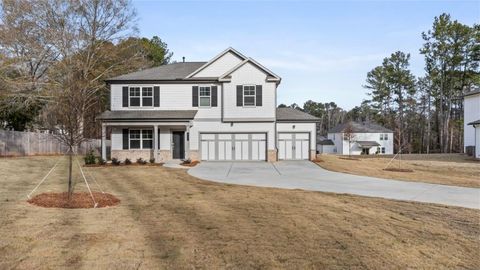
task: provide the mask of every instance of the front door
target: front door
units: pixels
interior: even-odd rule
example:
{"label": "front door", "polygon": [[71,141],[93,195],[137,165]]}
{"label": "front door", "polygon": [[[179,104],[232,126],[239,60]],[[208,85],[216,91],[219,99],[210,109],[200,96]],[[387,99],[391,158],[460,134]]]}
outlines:
{"label": "front door", "polygon": [[182,131],[178,131],[180,132],[172,132],[173,142],[173,154],[172,152],[173,159],[184,159],[185,157],[185,145],[184,134],[186,134]]}

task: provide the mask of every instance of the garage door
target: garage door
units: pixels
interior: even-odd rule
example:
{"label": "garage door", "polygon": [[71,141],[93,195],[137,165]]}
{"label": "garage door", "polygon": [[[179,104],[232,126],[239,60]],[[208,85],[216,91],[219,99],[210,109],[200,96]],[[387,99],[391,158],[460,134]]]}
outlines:
{"label": "garage door", "polygon": [[249,160],[253,161],[266,160],[266,133],[227,133],[229,134],[222,133],[202,133],[200,136],[200,143],[201,159],[211,161],[227,161],[232,160],[239,161],[243,160],[247,161]]}
{"label": "garage door", "polygon": [[279,133],[278,136],[279,160],[309,160],[309,146],[310,144],[309,133]]}

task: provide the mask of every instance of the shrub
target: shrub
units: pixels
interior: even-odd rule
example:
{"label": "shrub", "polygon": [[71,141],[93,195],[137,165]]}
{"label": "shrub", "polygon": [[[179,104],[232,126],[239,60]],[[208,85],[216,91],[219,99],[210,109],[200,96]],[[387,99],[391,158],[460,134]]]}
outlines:
{"label": "shrub", "polygon": [[95,161],[95,159],[96,159],[94,154],[94,150],[92,149],[90,150],[89,150],[84,158],[85,164],[89,165],[97,163]]}
{"label": "shrub", "polygon": [[100,165],[105,165],[106,163],[106,162],[102,157],[98,156],[97,159],[97,164]]}
{"label": "shrub", "polygon": [[126,158],[124,162],[127,166],[128,165],[132,164],[131,160],[128,158]]}
{"label": "shrub", "polygon": [[150,158],[149,162],[153,164],[154,162],[155,164],[155,158]]}
{"label": "shrub", "polygon": [[189,164],[192,162],[191,159],[186,159],[184,160],[183,160],[181,164],[186,164],[184,165]]}
{"label": "shrub", "polygon": [[137,163],[143,165],[147,164],[147,161],[142,159],[143,158],[138,158],[136,161]]}
{"label": "shrub", "polygon": [[112,165],[116,166],[120,165],[121,162],[116,158],[112,158]]}

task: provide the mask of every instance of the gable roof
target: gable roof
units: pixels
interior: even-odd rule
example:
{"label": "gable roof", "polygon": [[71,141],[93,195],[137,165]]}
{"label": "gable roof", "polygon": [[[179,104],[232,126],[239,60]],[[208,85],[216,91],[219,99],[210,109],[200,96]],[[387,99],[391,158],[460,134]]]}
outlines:
{"label": "gable roof", "polygon": [[224,55],[230,52],[231,53],[232,53],[238,57],[243,60],[247,59],[248,58],[233,48],[231,47],[228,48],[213,58],[209,61],[205,63],[201,66],[186,76],[186,78],[190,78],[196,74],[203,70],[214,62],[220,58]]}
{"label": "gable roof", "polygon": [[251,63],[252,64],[267,74],[267,81],[273,81],[280,82],[281,78],[277,75],[256,61],[252,58],[248,58],[243,61],[221,76],[219,77],[219,81],[229,81],[230,79],[230,75],[241,67],[247,63]]}
{"label": "gable roof", "polygon": [[287,107],[283,107],[281,108],[277,108],[276,111],[276,120],[279,122],[316,122],[320,121],[320,119],[307,113],[303,112],[299,110]]}
{"label": "gable roof", "polygon": [[207,62],[182,62],[180,63],[176,63],[164,65],[143,70],[126,74],[111,78],[110,78],[105,81],[113,81],[136,80],[172,80],[185,79],[192,71],[196,70]]}
{"label": "gable roof", "polygon": [[350,121],[338,125],[328,131],[328,133],[343,133],[349,125],[351,125],[353,133],[393,133],[393,131],[382,126],[378,124],[370,122],[364,122],[360,123],[358,122]]}

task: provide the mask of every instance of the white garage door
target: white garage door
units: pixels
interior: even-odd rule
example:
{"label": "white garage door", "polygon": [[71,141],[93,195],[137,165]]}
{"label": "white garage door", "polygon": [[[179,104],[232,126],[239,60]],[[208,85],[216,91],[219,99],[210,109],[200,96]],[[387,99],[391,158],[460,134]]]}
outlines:
{"label": "white garage door", "polygon": [[279,133],[278,136],[279,160],[309,160],[309,146],[310,144],[309,133]]}
{"label": "white garage door", "polygon": [[203,133],[200,136],[200,143],[201,159],[211,161],[225,161],[234,160],[239,161],[244,160],[246,161],[251,160],[253,161],[266,160],[266,133]]}

